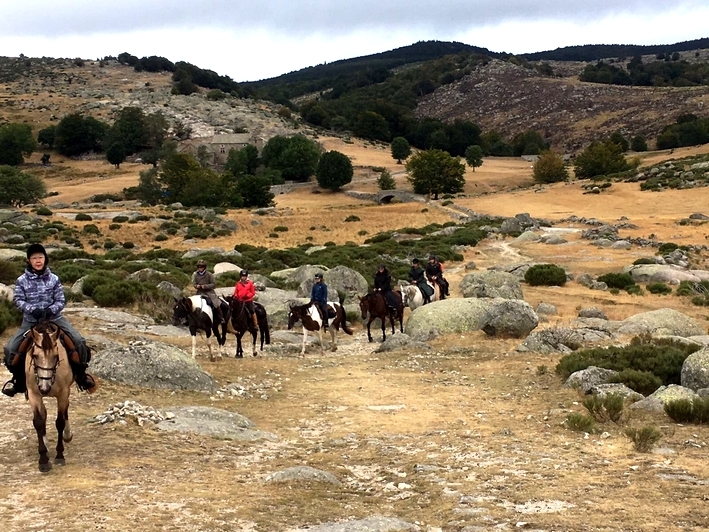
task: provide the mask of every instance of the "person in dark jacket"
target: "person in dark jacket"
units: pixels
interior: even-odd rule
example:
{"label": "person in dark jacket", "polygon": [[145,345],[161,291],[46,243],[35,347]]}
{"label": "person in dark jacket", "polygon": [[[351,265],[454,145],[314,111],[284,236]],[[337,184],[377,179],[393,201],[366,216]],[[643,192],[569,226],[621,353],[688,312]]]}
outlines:
{"label": "person in dark jacket", "polygon": [[85,372],[91,357],[90,351],[83,337],[68,321],[62,314],[65,304],[65,298],[62,285],[57,275],[51,272],[48,266],[49,260],[46,250],[41,244],[35,243],[27,248],[27,265],[25,271],[16,281],[13,299],[14,304],[23,314],[23,320],[18,330],[9,340],[4,349],[4,363],[14,377],[3,386],[2,393],[11,397],[26,391],[25,368],[25,354],[18,351],[26,333],[34,326],[43,321],[51,321],[61,328],[70,339],[76,349],[75,355],[69,354],[69,363],[73,372],[75,381],[80,390],[92,393],[96,388],[96,383],[93,377]]}
{"label": "person in dark jacket", "polygon": [[316,304],[320,310],[323,324],[323,331],[328,331],[328,313],[327,309],[328,293],[328,289],[323,280],[323,274],[318,272],[314,277],[314,283],[311,292],[311,297],[310,304]]}
{"label": "person in dark jacket", "polygon": [[396,310],[399,303],[391,287],[391,276],[385,264],[380,264],[374,278],[374,292],[382,294],[389,308]]}
{"label": "person in dark jacket", "polygon": [[443,266],[434,255],[430,255],[426,269],[426,275],[429,281],[440,286],[441,299],[445,299],[445,296],[449,296],[449,285],[447,280],[443,276]]}
{"label": "person in dark jacket", "polygon": [[196,265],[197,269],[192,276],[192,283],[198,295],[202,295],[208,298],[220,324],[226,323],[221,308],[221,302],[215,291],[215,276],[207,270],[207,264],[205,260],[199,260]]}
{"label": "person in dark jacket", "polygon": [[430,302],[430,298],[432,294],[432,290],[426,279],[426,271],[420,264],[419,259],[415,258],[412,261],[412,266],[409,271],[409,280],[411,284],[415,284],[419,289],[421,291],[424,305]]}

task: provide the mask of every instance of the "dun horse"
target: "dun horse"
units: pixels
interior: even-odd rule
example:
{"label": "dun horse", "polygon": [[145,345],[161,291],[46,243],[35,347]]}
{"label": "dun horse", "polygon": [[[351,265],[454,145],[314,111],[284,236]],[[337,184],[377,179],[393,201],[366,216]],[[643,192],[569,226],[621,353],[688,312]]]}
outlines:
{"label": "dun horse", "polygon": [[[324,344],[322,332],[323,321],[316,305],[311,303],[303,305],[291,306],[288,315],[288,329],[292,329],[296,322],[300,321],[303,327],[303,339],[301,355],[305,355],[305,348],[307,340],[308,331],[314,331],[319,337],[321,352],[324,352]],[[328,326],[331,337],[331,351],[337,351],[337,332],[341,326],[345,334],[352,335],[353,331],[346,325],[346,315],[344,309],[340,304],[330,302],[328,305]]]}
{"label": "dun horse", "polygon": [[27,395],[33,415],[33,424],[38,436],[39,468],[40,472],[48,472],[53,468],[48,455],[46,427],[47,411],[43,401],[44,397],[54,397],[57,401],[57,416],[55,424],[58,434],[56,450],[55,465],[65,465],[64,450],[64,442],[69,443],[73,437],[68,417],[70,389],[73,382],[73,373],[69,364],[67,350],[59,340],[61,332],[57,325],[46,320],[31,329],[31,342],[26,355],[25,364]]}
{"label": "dun horse", "polygon": [[218,357],[222,358],[222,346],[224,345],[226,337],[226,324],[222,325],[221,333],[219,324],[214,318],[214,311],[205,298],[198,295],[188,297],[184,297],[175,300],[175,304],[173,308],[173,325],[177,326],[187,324],[192,338],[192,357],[196,359],[196,336],[198,331],[204,331],[206,336],[209,353],[210,361],[215,360],[212,350],[211,343],[211,337],[213,333],[217,340],[218,348]]}
{"label": "dun horse", "polygon": [[241,339],[247,331],[252,335],[253,341],[252,355],[257,357],[256,344],[257,335],[260,330],[260,350],[263,350],[264,342],[270,345],[270,333],[267,315],[265,308],[261,304],[254,302],[254,307],[259,325],[257,330],[245,305],[232,297],[228,295],[225,299],[231,308],[226,331],[236,335],[237,344],[235,358],[243,358],[243,350]]}
{"label": "dun horse", "polygon": [[389,318],[392,330],[392,335],[395,334],[395,320],[399,321],[401,333],[403,330],[403,316],[404,308],[401,293],[397,291],[393,291],[398,300],[398,305],[396,309],[389,309],[384,296],[380,293],[370,293],[360,298],[360,308],[363,321],[369,315],[367,326],[368,339],[371,343],[373,340],[371,333],[371,324],[376,318],[380,318],[383,338],[382,341],[386,341],[386,318]]}
{"label": "dun horse", "polygon": [[[403,300],[403,305],[409,307],[412,311],[424,304],[423,296],[419,287],[415,284],[402,284],[400,288]],[[433,294],[430,298],[430,302],[434,302],[440,300],[440,285],[433,286],[429,281],[428,285],[433,289]]]}

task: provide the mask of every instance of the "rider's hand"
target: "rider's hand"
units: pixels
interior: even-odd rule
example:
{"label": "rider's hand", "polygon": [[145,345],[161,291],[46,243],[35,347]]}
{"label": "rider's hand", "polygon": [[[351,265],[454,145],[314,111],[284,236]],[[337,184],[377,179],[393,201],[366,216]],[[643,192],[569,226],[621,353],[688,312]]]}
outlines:
{"label": "rider's hand", "polygon": [[41,308],[35,308],[31,313],[34,319],[38,320],[38,321],[42,319],[46,316],[47,309]]}

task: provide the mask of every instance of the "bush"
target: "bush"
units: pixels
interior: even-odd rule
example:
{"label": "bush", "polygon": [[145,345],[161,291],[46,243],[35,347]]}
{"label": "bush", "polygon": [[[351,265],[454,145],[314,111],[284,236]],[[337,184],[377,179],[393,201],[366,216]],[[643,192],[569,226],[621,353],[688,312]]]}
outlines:
{"label": "bush", "polygon": [[593,418],[589,416],[577,413],[572,413],[567,416],[566,425],[569,429],[580,432],[591,433],[595,432],[595,422]]}
{"label": "bush", "polygon": [[49,208],[45,206],[41,206],[36,210],[36,214],[42,216],[51,216],[53,213]]}
{"label": "bush", "polygon": [[640,429],[629,427],[624,431],[625,435],[632,440],[636,451],[645,453],[651,451],[654,446],[662,437],[662,433],[654,426],[647,426]]}
{"label": "bush", "polygon": [[564,269],[553,264],[538,264],[529,268],[525,274],[525,282],[532,286],[563,286],[566,282],[566,273]]}
{"label": "bush", "polygon": [[18,327],[22,321],[22,313],[16,308],[12,302],[3,298],[0,301],[0,335],[9,328]]}
{"label": "bush", "polygon": [[636,259],[633,263],[633,265],[645,265],[656,264],[656,262],[653,258],[647,257],[641,257],[643,258]]}
{"label": "bush", "polygon": [[94,224],[88,224],[83,227],[82,232],[83,234],[88,235],[100,235],[101,233],[98,227]]}
{"label": "bush", "polygon": [[633,369],[624,369],[615,376],[610,378],[608,382],[615,383],[621,383],[625,385],[629,388],[645,396],[652,394],[662,385],[662,380],[658,377],[648,371],[641,371]]}
{"label": "bush", "polygon": [[622,413],[624,404],[624,400],[622,396],[618,394],[608,394],[602,397],[595,395],[588,396],[583,401],[583,406],[586,408],[596,421],[604,423],[608,421],[612,421],[616,423],[620,420]]}
{"label": "bush", "polygon": [[108,225],[109,230],[117,230],[121,228],[122,226],[122,224],[117,223],[113,223]]}
{"label": "bush", "polygon": [[347,222],[354,222],[361,221],[359,217],[355,215],[349,215],[342,221]]}
{"label": "bush", "polygon": [[128,221],[130,219],[126,216],[122,215],[119,215],[114,217],[113,216],[112,221],[115,223],[124,223]]}
{"label": "bush", "polygon": [[659,250],[658,250],[660,254],[667,254],[679,248],[679,246],[675,243],[671,242],[667,242],[660,245]]}
{"label": "bush", "polygon": [[76,217],[75,218],[76,221],[90,221],[93,219],[92,218],[89,214],[83,213],[77,213]]}
{"label": "bush", "polygon": [[129,241],[122,243],[122,247],[125,249],[132,249],[136,246],[135,245],[133,242]]}
{"label": "bush", "polygon": [[63,283],[72,283],[72,284],[82,277],[90,274],[93,270],[90,268],[77,263],[64,262],[52,267],[52,271],[59,276]]}
{"label": "bush", "polygon": [[597,281],[606,283],[609,288],[616,288],[622,290],[627,290],[627,288],[636,284],[632,277],[629,273],[608,273],[602,275],[597,278]]}
{"label": "bush", "polygon": [[23,272],[25,265],[19,262],[6,260],[0,260],[0,283],[7,285],[15,284],[17,279]]}
{"label": "bush", "polygon": [[702,398],[696,397],[691,401],[687,399],[682,399],[671,401],[665,404],[664,408],[665,412],[670,418],[679,423],[684,423],[705,424],[709,423],[709,397]]}
{"label": "bush", "polygon": [[664,283],[662,282],[655,282],[647,284],[646,288],[650,293],[664,295],[672,293],[672,288]]}
{"label": "bush", "polygon": [[278,232],[288,232],[289,230],[290,229],[286,226],[278,226],[274,227],[273,231]]}
{"label": "bush", "polygon": [[106,241],[105,241],[103,245],[104,249],[109,250],[110,250],[116,247],[118,243],[108,240]]}
{"label": "bush", "polygon": [[154,237],[154,241],[155,241],[159,242],[168,240],[168,236],[164,234],[160,233]]}
{"label": "bush", "polygon": [[636,295],[640,296],[644,295],[644,291],[642,287],[638,285],[631,285],[626,288],[626,292],[631,295]]}
{"label": "bush", "polygon": [[543,151],[533,167],[533,177],[536,182],[541,183],[553,183],[568,180],[569,174],[562,157],[558,154],[552,151]]}
{"label": "bush", "polygon": [[137,283],[128,281],[117,281],[119,282],[102,284],[96,287],[92,294],[92,298],[99,306],[106,307],[114,307],[130,305],[135,302],[136,298],[140,294],[140,289]]}

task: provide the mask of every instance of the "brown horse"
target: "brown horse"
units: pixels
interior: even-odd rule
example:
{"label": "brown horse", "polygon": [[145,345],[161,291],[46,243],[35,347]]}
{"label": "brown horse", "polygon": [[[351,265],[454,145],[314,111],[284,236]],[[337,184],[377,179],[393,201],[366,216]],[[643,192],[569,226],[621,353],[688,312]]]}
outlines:
{"label": "brown horse", "polygon": [[55,463],[59,465],[65,465],[64,450],[64,442],[70,442],[73,438],[68,417],[70,389],[74,380],[66,349],[59,340],[61,332],[57,325],[49,321],[45,321],[31,328],[31,342],[25,360],[27,395],[33,415],[33,423],[37,433],[39,448],[39,471],[44,472],[50,471],[52,466],[49,460],[47,445],[46,424],[47,412],[43,401],[43,397],[55,397],[57,401],[57,410],[56,427],[58,434]]}
{"label": "brown horse", "polygon": [[[301,355],[305,355],[305,347],[308,335],[308,331],[314,331],[318,335],[320,342],[321,352],[324,352],[324,345],[322,334],[322,320],[320,312],[315,304],[309,303],[304,305],[294,305],[290,306],[288,316],[288,329],[292,329],[296,322],[300,321],[303,327],[303,339]],[[353,331],[347,326],[346,319],[346,314],[341,304],[329,302],[327,306],[328,308],[328,326],[331,336],[331,351],[337,351],[337,332],[341,327],[346,334],[352,335]]]}
{"label": "brown horse", "polygon": [[401,293],[397,291],[392,291],[398,302],[396,309],[390,309],[384,297],[381,293],[370,293],[358,299],[363,320],[365,320],[369,314],[367,325],[368,340],[372,343],[373,339],[371,333],[371,324],[376,318],[380,318],[383,338],[382,341],[386,341],[386,318],[389,317],[392,330],[392,335],[395,334],[395,320],[399,320],[400,330],[403,334],[403,321],[404,307]]}

